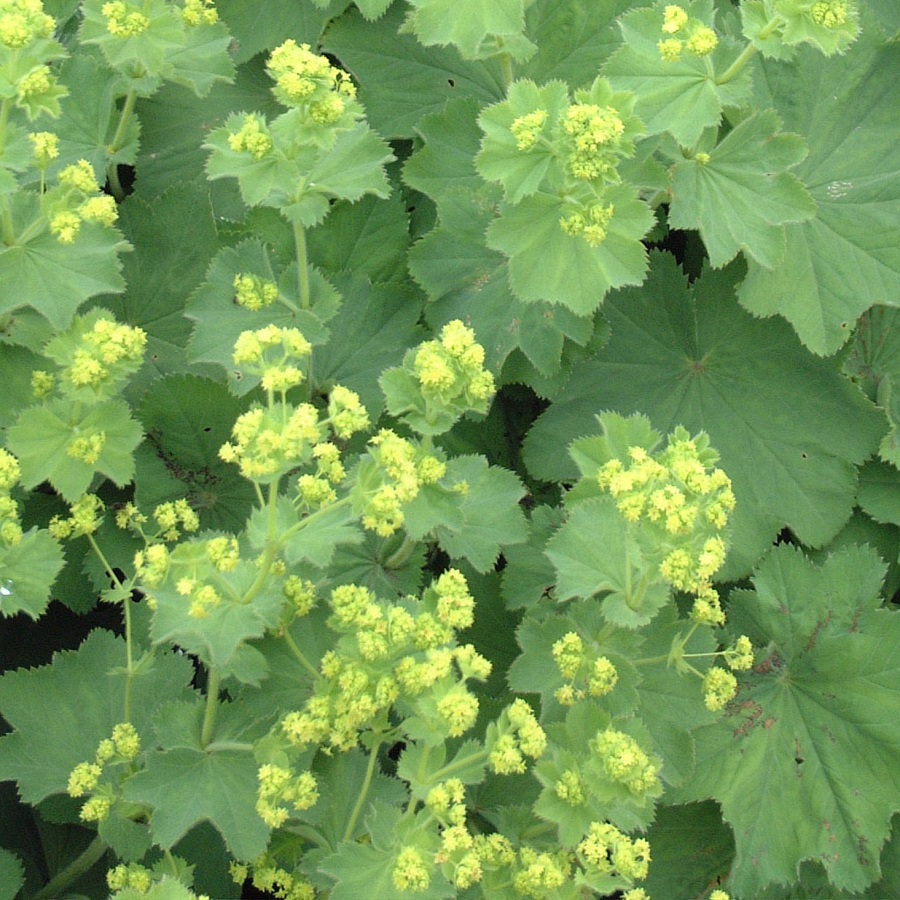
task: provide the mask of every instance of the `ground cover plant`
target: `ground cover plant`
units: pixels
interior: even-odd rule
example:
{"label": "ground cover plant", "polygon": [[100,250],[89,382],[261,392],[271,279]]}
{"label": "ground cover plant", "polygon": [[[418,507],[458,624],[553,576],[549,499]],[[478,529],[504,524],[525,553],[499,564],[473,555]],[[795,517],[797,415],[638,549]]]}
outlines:
{"label": "ground cover plant", "polygon": [[895,120],[900,14],[893,0],[329,0],[0,0],[0,664],[0,897],[569,898],[900,897],[900,843],[890,835],[900,804],[900,539],[899,148]]}

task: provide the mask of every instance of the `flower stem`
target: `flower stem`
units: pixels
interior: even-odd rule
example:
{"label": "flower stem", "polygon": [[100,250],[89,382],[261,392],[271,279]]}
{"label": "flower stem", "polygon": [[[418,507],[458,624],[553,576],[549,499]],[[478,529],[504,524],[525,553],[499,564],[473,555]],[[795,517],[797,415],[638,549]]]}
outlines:
{"label": "flower stem", "polygon": [[218,670],[211,667],[208,675],[206,704],[202,726],[200,741],[201,747],[205,749],[210,742],[213,734],[219,704],[218,700],[220,681],[220,676]]}
{"label": "flower stem", "polygon": [[351,840],[356,826],[357,821],[361,813],[367,797],[372,781],[377,760],[377,754],[380,747],[380,742],[376,742],[372,748],[362,788],[356,803],[352,811],[343,835],[343,841],[347,842]]}
{"label": "flower stem", "polygon": [[111,159],[121,148],[124,142],[127,129],[133,113],[138,93],[134,90],[130,90],[126,95],[116,130],[110,143],[107,148],[107,152],[110,158],[107,168],[107,176],[113,195],[117,201],[121,202],[124,198],[124,192],[118,177],[117,164]]}
{"label": "flower stem", "polygon": [[94,866],[101,859],[108,849],[106,842],[98,834],[80,855],[61,870],[37,892],[33,896],[34,900],[41,900],[63,896],[66,892],[66,888]]}
{"label": "flower stem", "polygon": [[301,308],[307,311],[310,307],[311,297],[309,273],[307,246],[305,231],[302,225],[295,223],[293,227],[298,268],[300,299]]}
{"label": "flower stem", "polygon": [[312,666],[298,646],[287,628],[285,628],[283,634],[284,639],[295,658],[311,673],[314,678],[317,678],[319,675],[318,671]]}

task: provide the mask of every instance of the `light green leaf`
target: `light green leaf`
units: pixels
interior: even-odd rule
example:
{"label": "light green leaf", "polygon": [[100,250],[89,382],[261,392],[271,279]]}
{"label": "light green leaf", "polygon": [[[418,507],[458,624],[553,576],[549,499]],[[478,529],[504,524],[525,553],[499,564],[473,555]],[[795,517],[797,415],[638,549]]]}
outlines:
{"label": "light green leaf", "polygon": [[[885,566],[867,547],[848,547],[816,567],[797,548],[781,544],[764,559],[753,578],[754,591],[736,591],[728,609],[731,626],[750,635],[766,654],[742,684],[738,699],[719,723],[697,732],[698,762],[696,775],[685,791],[691,800],[711,796],[720,801],[724,818],[733,826],[737,848],[731,883],[739,895],[752,896],[770,881],[783,884],[796,880],[801,861],[814,860],[824,866],[833,887],[858,892],[878,877],[878,859],[900,791],[900,757],[896,718],[887,711],[898,708],[897,678],[900,673],[900,614],[880,607],[878,592]],[[855,852],[835,852],[852,846]]]}
{"label": "light green leaf", "polygon": [[[126,642],[110,632],[98,629],[92,632],[77,651],[57,652],[48,666],[7,672],[0,679],[0,712],[14,731],[0,738],[0,780],[16,780],[23,801],[34,804],[51,795],[65,792],[70,773],[77,764],[94,759],[100,740],[109,738],[114,726],[125,720],[126,666]],[[160,702],[187,698],[194,671],[189,658],[165,653],[151,666],[141,670],[134,685],[130,720],[141,735],[149,734],[151,717]]]}
{"label": "light green leaf", "polygon": [[256,813],[258,766],[251,752],[232,750],[203,751],[186,748],[177,748],[172,750],[149,753],[145,768],[129,780],[126,787],[126,799],[154,807],[150,822],[151,832],[155,841],[164,848],[169,849],[195,825],[203,821],[210,821],[222,835],[229,849],[239,860],[251,861],[262,853],[268,841],[269,829]]}
{"label": "light green leaf", "polygon": [[[11,312],[24,306],[31,306],[59,330],[66,327],[81,304],[90,297],[102,293],[119,293],[124,286],[118,253],[129,249],[118,230],[84,221],[73,244],[62,244],[45,228],[39,228],[34,236],[21,243],[17,241],[0,247],[0,281],[4,286],[3,298],[0,302],[0,313]],[[20,191],[9,200],[13,232],[20,235],[40,219],[39,198],[32,192]]]}
{"label": "light green leaf", "polygon": [[738,504],[732,518],[731,573],[746,572],[786,524],[807,544],[820,547],[834,536],[851,514],[856,488],[856,466],[874,451],[883,430],[878,411],[840,373],[837,361],[812,358],[783,322],[753,319],[732,298],[737,271],[705,272],[690,291],[671,256],[655,254],[650,279],[643,288],[621,291],[603,307],[612,329],[612,340],[592,359],[576,366],[567,387],[534,427],[525,442],[525,457],[532,474],[544,479],[573,477],[577,470],[565,461],[561,448],[590,429],[593,415],[610,408],[625,415],[644,412],[659,431],[667,433],[680,423],[693,434],[704,430],[721,456],[720,466],[731,477]]}
{"label": "light green leaf", "polygon": [[809,219],[815,214],[815,204],[797,178],[784,171],[801,161],[807,151],[800,136],[778,134],[779,119],[774,110],[767,110],[744,120],[707,154],[708,160],[702,161],[697,156],[674,165],[669,223],[674,228],[698,228],[714,268],[721,268],[742,250],[761,266],[772,269],[782,261],[785,247],[784,224]]}
{"label": "light green leaf", "polygon": [[526,490],[518,477],[508,470],[488,465],[487,460],[479,456],[455,457],[448,464],[446,481],[466,482],[467,488],[461,508],[464,524],[458,529],[438,525],[436,531],[439,544],[453,558],[465,557],[478,572],[485,572],[493,567],[503,545],[523,543],[527,537],[527,525],[524,514],[518,504]]}
{"label": "light green leaf", "polygon": [[366,108],[368,120],[375,130],[388,139],[412,136],[414,127],[424,115],[440,111],[448,99],[459,96],[487,102],[503,99],[503,83],[499,62],[464,62],[453,48],[425,48],[411,35],[397,34],[405,13],[400,4],[395,4],[383,18],[363,26],[358,12],[352,8],[331,25],[325,37],[324,50],[333,54],[358,77],[363,87],[359,96]]}
{"label": "light green leaf", "polygon": [[896,85],[894,74],[900,66],[900,44],[882,45],[877,34],[865,32],[847,54],[826,59],[812,48],[800,47],[796,62],[790,66],[764,61],[757,102],[776,107],[787,129],[805,135],[810,155],[794,172],[808,188],[817,205],[816,217],[806,223],[787,226],[787,250],[783,263],[770,272],[751,260],[747,277],[739,292],[740,302],[755,315],[781,314],[793,325],[804,344],[817,354],[831,354],[847,340],[859,315],[873,304],[897,305],[900,294],[900,241],[894,239],[900,214],[900,144],[896,140],[893,107]]}
{"label": "light green leaf", "polygon": [[615,206],[606,239],[594,248],[581,236],[568,235],[561,229],[560,222],[567,212],[565,200],[547,193],[536,193],[514,206],[504,206],[499,217],[488,228],[488,247],[502,251],[509,259],[510,284],[514,294],[524,302],[545,301],[564,305],[577,315],[586,316],[594,312],[610,289],[642,283],[646,273],[647,259],[641,240],[655,222],[652,212],[638,197],[635,189],[623,184],[610,187],[604,191],[604,201]]}
{"label": "light green leaf", "polygon": [[7,617],[23,611],[33,619],[38,619],[45,611],[51,599],[51,588],[65,561],[60,544],[45,530],[30,528],[17,544],[0,545],[0,616]]}
{"label": "light green leaf", "polygon": [[547,115],[541,131],[544,136],[553,135],[561,111],[569,102],[568,86],[561,82],[552,82],[539,88],[533,81],[515,81],[508,90],[507,99],[484,110],[477,121],[484,134],[484,140],[475,161],[478,172],[486,180],[500,182],[504,188],[505,200],[514,204],[536,192],[554,164],[558,175],[562,175],[562,165],[556,158],[554,147],[538,140],[530,150],[519,150],[512,126],[520,118],[540,111]]}
{"label": "light green leaf", "polygon": [[900,472],[895,466],[871,460],[860,469],[860,485],[858,495],[858,501],[861,508],[876,521],[900,526]]}
{"label": "light green leaf", "polygon": [[476,59],[483,55],[485,49],[496,49],[485,45],[488,37],[520,35],[524,27],[524,0],[499,0],[486,4],[479,0],[411,0],[412,10],[409,14],[405,28],[414,31],[420,43],[427,46],[455,44],[464,59]]}
{"label": "light green leaf", "polygon": [[215,82],[233,82],[235,67],[228,52],[232,39],[225,25],[218,23],[185,28],[184,45],[167,53],[165,75],[166,79],[189,88],[200,98],[208,96]]}
{"label": "light green leaf", "polygon": [[630,628],[646,625],[671,596],[666,586],[652,581],[645,587],[642,580],[649,565],[644,562],[639,545],[610,498],[605,496],[587,500],[575,506],[567,520],[548,542],[546,552],[557,570],[556,593],[561,601],[575,597],[589,598],[603,592],[603,612],[609,621]]}
{"label": "light green leaf", "polygon": [[[741,48],[732,42],[722,38],[710,57],[700,58],[685,52],[677,62],[663,60],[657,45],[664,35],[662,28],[664,3],[660,1],[653,9],[636,9],[626,13],[620,20],[624,43],[602,68],[602,74],[608,76],[615,90],[632,90],[636,96],[635,114],[644,122],[649,135],[669,131],[683,147],[694,147],[705,127],[718,126],[724,106],[743,106],[749,96],[752,82],[749,68],[725,84],[716,84],[715,72],[724,72],[738,56]],[[711,25],[713,21],[713,0],[693,0],[682,5],[690,15]]]}
{"label": "light green leaf", "polygon": [[[185,315],[196,323],[188,345],[188,359],[194,362],[211,362],[227,371],[230,390],[239,396],[247,393],[259,383],[259,376],[245,376],[237,370],[233,362],[234,345],[242,331],[259,329],[271,324],[279,327],[298,328],[312,344],[324,342],[329,334],[326,324],[334,315],[340,305],[340,297],[330,283],[316,269],[310,269],[310,307],[304,310],[300,298],[296,266],[281,268],[270,247],[257,239],[251,239],[237,245],[221,249],[212,261],[205,280],[189,299],[185,308]],[[255,276],[278,285],[280,294],[274,303],[256,311],[246,309],[235,302],[235,278],[242,274]]]}
{"label": "light green leaf", "polygon": [[870,309],[861,317],[853,342],[847,353],[843,370],[857,381],[882,410],[887,420],[888,429],[879,447],[879,456],[900,469],[900,310],[878,306]]}
{"label": "light green leaf", "polygon": [[[131,480],[134,470],[134,451],[142,439],[142,428],[130,415],[130,409],[124,401],[116,398],[93,406],[57,399],[24,411],[9,432],[8,447],[20,460],[23,487],[32,487],[48,479],[69,502],[77,500],[88,488],[95,473],[101,473],[122,487]],[[93,464],[72,456],[67,451],[78,436],[103,434],[104,440],[98,457]]]}

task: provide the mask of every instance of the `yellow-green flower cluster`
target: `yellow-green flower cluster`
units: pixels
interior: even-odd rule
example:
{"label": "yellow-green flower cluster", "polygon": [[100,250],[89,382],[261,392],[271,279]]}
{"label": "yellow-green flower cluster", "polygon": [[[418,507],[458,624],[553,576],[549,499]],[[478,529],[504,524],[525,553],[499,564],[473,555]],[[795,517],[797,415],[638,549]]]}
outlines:
{"label": "yellow-green flower cluster", "polygon": [[[72,244],[76,239],[84,222],[95,223],[107,227],[115,226],[118,216],[116,202],[112,196],[102,194],[91,164],[84,159],[61,170],[58,177],[59,187],[45,195],[49,214],[49,230],[61,244]],[[40,162],[39,152],[46,157],[56,149],[53,135],[45,135],[43,139],[34,143],[36,157]]]}
{"label": "yellow-green flower cluster", "polygon": [[113,893],[129,889],[140,894],[146,894],[153,885],[153,877],[151,872],[145,867],[137,863],[131,863],[127,865],[121,863],[108,871],[106,877],[108,887]]}
{"label": "yellow-green flower cluster", "polygon": [[522,774],[526,769],[525,757],[536,759],[543,755],[547,744],[546,734],[538,723],[530,706],[523,699],[516,699],[509,708],[502,713],[497,725],[497,732],[489,752],[488,763],[497,774]]}
{"label": "yellow-green flower cluster", "polygon": [[251,311],[257,311],[272,304],[279,296],[278,286],[272,281],[253,274],[237,274],[233,281],[236,302],[241,306]]}
{"label": "yellow-green flower cluster", "polygon": [[592,750],[600,760],[607,775],[612,781],[623,785],[633,794],[643,797],[655,796],[662,792],[659,777],[659,764],[650,758],[633,737],[610,727],[598,733],[591,743]]}
{"label": "yellow-green flower cluster", "polygon": [[129,723],[119,723],[113,729],[111,737],[101,740],[93,762],[84,762],[77,765],[70,774],[67,785],[67,794],[76,799],[91,794],[81,808],[80,817],[84,822],[100,822],[107,817],[116,799],[116,788],[112,782],[101,784],[100,780],[106,768],[113,766],[132,763],[140,753],[140,738],[134,726]]}
{"label": "yellow-green flower cluster", "polygon": [[153,517],[160,529],[159,537],[168,542],[172,542],[178,540],[180,536],[179,525],[187,532],[194,532],[198,530],[200,522],[198,516],[187,500],[182,498],[178,500],[165,502],[156,506],[153,512]]}
{"label": "yellow-green flower cluster", "polygon": [[562,676],[567,682],[554,693],[557,701],[566,706],[571,706],[588,696],[597,697],[605,696],[613,690],[618,681],[618,673],[613,663],[606,656],[600,656],[586,647],[582,638],[576,632],[569,632],[552,645],[552,655]]}
{"label": "yellow-green flower cluster", "polygon": [[170,554],[164,544],[154,543],[142,550],[136,552],[134,558],[134,567],[137,578],[149,587],[157,587],[167,575],[170,565]]}
{"label": "yellow-green flower cluster", "polygon": [[184,7],[182,11],[182,18],[185,24],[191,27],[196,27],[202,25],[212,25],[219,21],[218,11],[216,9],[214,0],[184,0]]}
{"label": "yellow-green flower cluster", "polygon": [[577,180],[590,181],[609,178],[614,175],[619,156],[620,144],[626,128],[618,111],[612,106],[603,107],[593,103],[575,103],[568,108],[562,120],[562,130],[568,137],[566,162],[569,173]]}
{"label": "yellow-green flower cluster", "polygon": [[52,518],[48,526],[48,530],[52,536],[60,540],[72,539],[95,533],[102,524],[106,505],[94,494],[84,494],[70,506],[70,514],[67,518],[57,515]]}
{"label": "yellow-green flower cluster", "polygon": [[730,672],[720,667],[711,667],[705,675],[703,682],[704,702],[708,710],[715,712],[721,710],[733,699],[737,692],[737,682],[735,676]]}
{"label": "yellow-green flower cluster", "polygon": [[369,416],[356,393],[340,385],[336,385],[332,389],[329,396],[328,411],[328,419],[335,436],[344,440],[359,432],[365,431],[369,426]]}
{"label": "yellow-green flower cluster", "polygon": [[413,365],[416,376],[425,398],[437,398],[443,406],[453,405],[484,412],[495,391],[493,376],[483,366],[485,355],[483,347],[475,341],[475,332],[459,320],[452,320],[441,329],[440,339],[424,342],[416,351]]}
{"label": "yellow-green flower cluster", "polygon": [[21,474],[20,467],[17,458],[4,449],[0,448],[0,542],[4,546],[10,546],[20,543],[23,534],[17,505],[11,496],[11,491],[18,482]]}
{"label": "yellow-green flower cluster", "polygon": [[394,886],[398,891],[421,892],[427,889],[431,880],[432,868],[426,861],[422,852],[414,847],[404,847],[398,854],[392,872],[392,879]]}
{"label": "yellow-green flower cluster", "polygon": [[630,882],[646,879],[649,870],[650,858],[650,844],[644,839],[632,839],[609,823],[592,822],[590,826],[589,833],[579,844],[577,850],[578,856],[588,873],[604,875],[619,875]]}
{"label": "yellow-green flower cluster", "polygon": [[423,485],[436,483],[446,472],[446,466],[441,460],[389,429],[383,429],[369,441],[371,461],[374,465],[371,479],[375,484],[368,486],[363,500],[362,523],[364,527],[382,536],[389,536],[398,530],[404,523],[403,505],[412,501],[418,494]]}
{"label": "yellow-green flower cluster", "polygon": [[[219,578],[220,573],[226,575],[236,569],[240,562],[240,547],[237,538],[229,535],[212,537],[204,541],[195,541],[189,544],[182,544],[169,556],[165,574],[171,571],[175,592],[189,601],[188,616],[195,619],[205,619],[221,606],[226,597],[234,597],[230,591],[228,579]],[[148,551],[158,545],[150,545]]]}
{"label": "yellow-green flower cluster", "polygon": [[139,36],[149,27],[150,21],[148,16],[143,13],[138,5],[124,2],[120,0],[113,0],[104,4],[101,9],[102,14],[107,20],[107,31],[115,37],[124,38],[130,38]]}
{"label": "yellow-green flower cluster", "polygon": [[560,218],[559,223],[561,230],[567,235],[581,237],[592,247],[600,246],[606,238],[609,224],[614,216],[615,208],[613,204],[605,205],[601,202],[586,204],[578,204],[578,210]]}
{"label": "yellow-green flower cluster", "polygon": [[261,375],[264,389],[283,393],[291,387],[301,384],[304,377],[299,367],[293,364],[307,360],[312,350],[311,345],[297,328],[282,328],[271,324],[259,330],[242,332],[235,343],[232,357],[235,364],[250,373]]}
{"label": "yellow-green flower cluster", "polygon": [[274,144],[265,122],[260,116],[253,114],[248,114],[243,117],[242,123],[238,131],[230,133],[227,140],[230,148],[235,152],[248,153],[254,160],[261,160],[272,151]]}
{"label": "yellow-green flower cluster", "polygon": [[460,779],[451,779],[430,789],[424,803],[441,824],[441,848],[435,855],[435,862],[440,865],[443,873],[458,889],[464,889],[481,880],[483,873],[476,837],[469,832],[466,825],[465,789]]}
{"label": "yellow-green flower cluster", "polygon": [[35,161],[39,168],[43,170],[47,168],[52,160],[57,158],[59,154],[59,140],[57,135],[49,132],[38,132],[34,133],[29,133],[28,137],[33,149]]}
{"label": "yellow-green flower cluster", "polygon": [[516,140],[517,150],[527,152],[535,146],[549,115],[545,109],[538,109],[532,112],[516,118],[509,128]]}
{"label": "yellow-green flower cluster", "polygon": [[669,63],[680,60],[685,52],[694,57],[703,57],[711,54],[718,44],[718,38],[714,30],[701,21],[690,17],[685,9],[677,5],[667,5],[663,12],[663,22],[661,30],[664,36],[657,45],[661,58]]}
{"label": "yellow-green flower cluster", "polygon": [[815,24],[830,29],[836,29],[855,21],[857,13],[855,6],[846,0],[819,0],[810,7],[809,16]]}
{"label": "yellow-green flower cluster", "polygon": [[629,448],[627,463],[615,457],[599,468],[598,484],[615,498],[617,508],[628,522],[642,522],[642,536],[652,535],[657,546],[653,552],[662,556],[659,566],[660,575],[677,589],[709,598],[712,577],[725,560],[727,548],[722,535],[735,502],[730,480],[722,470],[714,467],[716,456],[710,449],[705,434],[691,440],[684,429],[679,428],[671,435],[666,450],[654,457],[641,447]]}
{"label": "yellow-green flower cluster", "polygon": [[61,375],[63,383],[70,388],[103,391],[113,387],[138,369],[142,363],[148,335],[141,328],[117,324],[112,318],[102,316],[95,321],[90,329],[81,335],[77,349],[71,354],[69,363]]}
{"label": "yellow-green flower cluster", "polygon": [[518,870],[513,879],[515,890],[521,895],[536,898],[544,898],[559,889],[569,880],[571,872],[571,861],[564,852],[555,853],[543,852],[527,846],[523,846],[519,849]]}
{"label": "yellow-green flower cluster", "polygon": [[298,811],[309,809],[317,802],[319,796],[316,780],[308,770],[297,774],[290,768],[265,763],[258,769],[258,797],[256,807],[257,812],[269,827],[276,828],[283,824],[290,816],[289,806]]}
{"label": "yellow-green flower cluster", "polygon": [[37,40],[49,38],[55,29],[55,19],[44,12],[42,0],[4,0],[0,5],[0,44],[12,50],[20,50]]}
{"label": "yellow-green flower cluster", "polygon": [[237,464],[243,477],[260,483],[267,483],[276,480],[286,472],[309,461],[313,447],[321,442],[325,436],[325,427],[319,420],[318,410],[310,404],[304,403],[296,407],[286,406],[285,411],[255,407],[238,417],[232,429],[233,441],[225,444],[219,449],[219,457],[225,461]]}
{"label": "yellow-green flower cluster", "polygon": [[427,717],[450,736],[459,736],[474,724],[478,711],[477,699],[464,686],[468,678],[486,679],[491,665],[469,645],[454,648],[455,630],[471,622],[470,597],[462,575],[452,570],[436,580],[419,601],[412,597],[395,604],[378,599],[368,588],[350,584],[336,587],[331,591],[329,627],[343,636],[335,649],[327,652],[319,663],[321,677],[312,696],[301,711],[292,712],[283,719],[281,729],[292,745],[302,750],[311,745],[325,743],[341,751],[355,747],[359,733],[401,700],[405,711]]}
{"label": "yellow-green flower cluster", "polygon": [[236,884],[243,885],[249,878],[256,889],[281,900],[314,900],[317,892],[301,875],[289,872],[277,864],[269,854],[264,854],[249,866],[234,862],[230,863],[230,874]]}
{"label": "yellow-green flower cluster", "polygon": [[327,57],[313,53],[309,44],[298,44],[292,40],[288,40],[272,51],[267,66],[268,73],[275,81],[274,94],[285,106],[304,108],[313,122],[325,126],[334,124],[342,117],[350,101],[356,96],[356,89],[346,72],[332,65]]}

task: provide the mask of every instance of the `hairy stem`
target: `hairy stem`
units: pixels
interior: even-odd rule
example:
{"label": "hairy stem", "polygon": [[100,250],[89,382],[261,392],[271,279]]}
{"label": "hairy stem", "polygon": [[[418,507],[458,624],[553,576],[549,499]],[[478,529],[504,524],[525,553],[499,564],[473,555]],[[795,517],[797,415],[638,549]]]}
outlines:
{"label": "hairy stem", "polygon": [[356,826],[357,821],[362,811],[371,785],[377,760],[377,754],[380,747],[380,742],[376,742],[372,748],[362,788],[356,803],[352,811],[346,826],[342,840],[346,842],[351,840]]}
{"label": "hairy stem", "polygon": [[214,731],[215,722],[219,706],[218,700],[220,681],[220,675],[217,669],[210,667],[208,675],[206,706],[202,726],[200,741],[201,747],[205,749],[210,742]]}
{"label": "hairy stem", "polygon": [[126,95],[116,130],[110,143],[107,148],[110,159],[107,168],[107,176],[113,195],[117,201],[121,202],[124,198],[124,192],[118,177],[117,164],[111,159],[121,148],[124,142],[127,129],[134,111],[137,95],[136,90],[131,90]]}
{"label": "hairy stem", "polygon": [[107,844],[98,835],[85,849],[80,855],[61,870],[37,892],[33,896],[34,900],[41,900],[60,897],[65,895],[67,887],[88,871],[101,859],[108,849]]}

